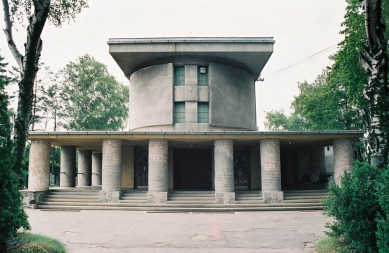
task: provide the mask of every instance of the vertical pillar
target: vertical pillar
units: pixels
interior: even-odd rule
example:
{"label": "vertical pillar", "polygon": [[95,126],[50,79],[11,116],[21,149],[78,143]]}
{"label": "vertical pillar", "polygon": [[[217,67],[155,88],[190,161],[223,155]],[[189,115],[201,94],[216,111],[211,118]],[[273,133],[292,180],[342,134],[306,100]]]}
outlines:
{"label": "vertical pillar", "polygon": [[79,151],[78,160],[78,172],[77,179],[78,177],[78,182],[77,186],[91,186],[91,177],[92,155],[92,151],[90,150],[81,150]]}
{"label": "vertical pillar", "polygon": [[321,171],[323,171],[325,167],[325,159],[324,148],[321,146],[312,146],[310,150],[310,156],[309,160],[310,168],[310,182],[318,182],[320,175]]}
{"label": "vertical pillar", "polygon": [[215,182],[215,203],[235,203],[234,180],[233,154],[233,140],[215,140],[214,143]]}
{"label": "vertical pillar", "polygon": [[167,201],[168,193],[168,140],[163,140],[156,139],[149,141],[148,166],[149,164],[148,179],[148,190],[147,199],[149,203],[163,203]]}
{"label": "vertical pillar", "polygon": [[75,186],[76,166],[76,147],[74,146],[62,146],[61,149],[60,171],[60,187],[73,187]]}
{"label": "vertical pillar", "polygon": [[333,142],[334,165],[334,175],[335,183],[338,184],[340,183],[340,180],[343,175],[345,171],[352,171],[353,167],[353,150],[352,146],[353,140],[347,139],[334,139]]}
{"label": "vertical pillar", "polygon": [[32,140],[31,145],[29,157],[29,167],[28,190],[32,191],[36,191],[47,190],[49,186],[50,160],[51,144],[49,140]]}
{"label": "vertical pillar", "polygon": [[281,190],[281,173],[280,150],[280,144],[278,139],[266,139],[260,141],[261,172],[262,178],[262,191],[263,199],[265,203],[274,203],[283,201],[283,193]]}
{"label": "vertical pillar", "polygon": [[99,193],[99,202],[118,202],[120,198],[121,191],[122,175],[122,140],[116,139],[104,139],[103,142],[102,165],[102,189]]}
{"label": "vertical pillar", "polygon": [[300,147],[297,151],[297,158],[298,176],[298,182],[302,182],[304,175],[309,173],[309,149],[305,147],[301,148]]}
{"label": "vertical pillar", "polygon": [[97,186],[101,185],[102,177],[102,153],[92,153],[92,186]]}

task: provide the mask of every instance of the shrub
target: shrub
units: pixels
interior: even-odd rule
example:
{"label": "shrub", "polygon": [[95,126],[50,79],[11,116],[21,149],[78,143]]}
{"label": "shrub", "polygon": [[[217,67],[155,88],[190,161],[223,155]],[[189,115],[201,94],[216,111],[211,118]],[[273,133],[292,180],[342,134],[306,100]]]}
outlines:
{"label": "shrub", "polygon": [[376,183],[382,174],[383,170],[370,165],[364,162],[356,162],[354,168],[353,172],[344,174],[339,186],[332,183],[329,188],[329,194],[323,202],[325,212],[328,216],[332,216],[336,219],[332,225],[327,223],[326,227],[330,229],[328,235],[336,238],[343,237],[350,251],[363,252],[378,252],[376,235],[377,227],[377,221],[376,217],[377,213],[381,213],[381,207],[379,203],[379,197],[376,193],[377,190]]}
{"label": "shrub", "polygon": [[9,253],[46,253],[44,252],[51,253],[65,253],[66,251],[64,244],[56,240],[49,237],[37,234],[35,234],[23,232],[18,234],[18,238],[20,241],[26,243],[21,246],[17,248],[10,251]]}
{"label": "shrub", "polygon": [[378,179],[376,183],[377,190],[376,194],[378,198],[379,204],[381,208],[381,212],[377,213],[377,230],[376,234],[377,238],[377,245],[380,253],[389,253],[389,170],[385,170]]}

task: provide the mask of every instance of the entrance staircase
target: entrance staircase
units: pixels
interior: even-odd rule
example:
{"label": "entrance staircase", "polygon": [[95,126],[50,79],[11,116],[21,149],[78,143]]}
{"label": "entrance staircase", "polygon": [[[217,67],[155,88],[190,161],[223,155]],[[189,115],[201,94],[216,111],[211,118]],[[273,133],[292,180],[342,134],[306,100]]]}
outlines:
{"label": "entrance staircase", "polygon": [[173,191],[169,192],[168,202],[161,204],[155,204],[147,203],[147,190],[127,189],[123,190],[121,198],[118,203],[99,203],[98,199],[99,189],[86,187],[84,188],[58,189],[50,189],[44,198],[37,206],[38,209],[63,210],[119,210],[138,211],[161,212],[221,212],[225,211],[229,212],[244,211],[271,211],[322,210],[323,208],[321,201],[327,195],[327,190],[302,190],[284,191],[284,201],[280,203],[264,203],[262,196],[260,191],[236,191],[236,200],[234,204],[215,204],[214,191]]}

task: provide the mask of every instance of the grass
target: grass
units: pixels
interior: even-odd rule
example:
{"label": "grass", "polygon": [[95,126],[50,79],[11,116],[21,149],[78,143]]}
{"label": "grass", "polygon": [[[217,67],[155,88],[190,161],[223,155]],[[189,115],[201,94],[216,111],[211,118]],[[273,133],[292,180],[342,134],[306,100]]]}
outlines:
{"label": "grass", "polygon": [[344,252],[348,252],[347,250],[347,246],[345,242],[342,239],[330,237],[327,237],[327,238],[320,241],[319,242],[315,248],[315,252],[320,253],[331,253]]}
{"label": "grass", "polygon": [[18,233],[18,238],[22,243],[23,241],[23,245],[8,252],[11,253],[66,253],[66,249],[63,243],[60,242],[52,238],[45,236],[42,235],[25,232],[20,232],[22,233]]}

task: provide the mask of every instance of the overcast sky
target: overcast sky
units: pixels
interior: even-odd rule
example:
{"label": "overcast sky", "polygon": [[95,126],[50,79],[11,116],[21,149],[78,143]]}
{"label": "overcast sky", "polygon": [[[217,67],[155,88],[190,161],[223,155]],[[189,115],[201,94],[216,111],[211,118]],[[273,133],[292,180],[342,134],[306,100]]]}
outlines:
{"label": "overcast sky", "polygon": [[[276,41],[273,54],[262,72],[262,76],[265,80],[256,84],[257,108],[257,121],[259,129],[263,131],[264,112],[283,109],[288,113],[290,112],[290,103],[298,92],[297,83],[306,80],[311,83],[320,73],[322,69],[332,64],[328,57],[336,52],[337,47],[332,47],[341,41],[343,37],[339,34],[345,11],[346,3],[342,0],[188,0],[166,0],[162,1],[152,0],[133,1],[129,0],[89,0],[90,7],[77,16],[75,21],[65,25],[61,28],[56,28],[51,25],[46,25],[43,34],[43,49],[41,59],[54,71],[61,69],[69,62],[84,54],[89,54],[108,66],[109,72],[121,82],[128,85],[128,81],[109,53],[107,42],[108,38],[176,37],[273,37]],[[0,53],[12,66],[16,64],[7,46],[4,34],[0,33]],[[26,36],[24,27],[19,27],[19,32],[15,32],[15,39],[20,51],[24,51],[23,45]],[[329,49],[306,61],[281,71],[284,68],[299,62],[327,48]],[[0,16],[3,21],[3,12]]]}

